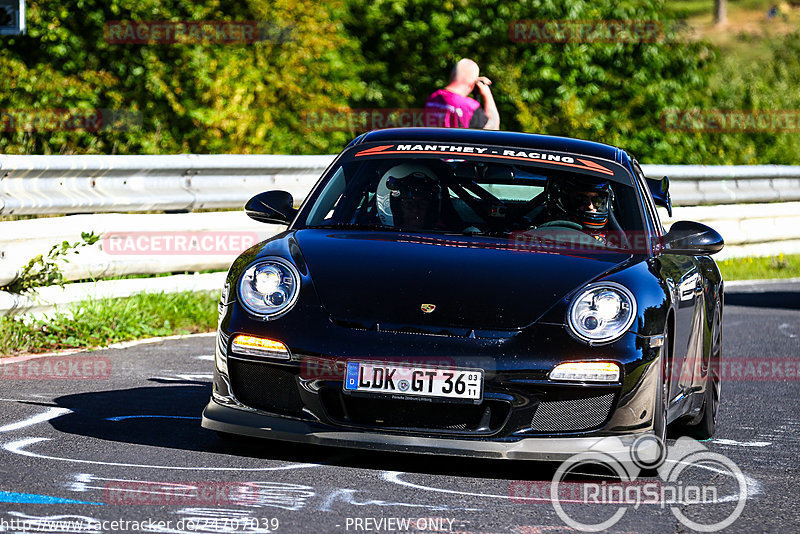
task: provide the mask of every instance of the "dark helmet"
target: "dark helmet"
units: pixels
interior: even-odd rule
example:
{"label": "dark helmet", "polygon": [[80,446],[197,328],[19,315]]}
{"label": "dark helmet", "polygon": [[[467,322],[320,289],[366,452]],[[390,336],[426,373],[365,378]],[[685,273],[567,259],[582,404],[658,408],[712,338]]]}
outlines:
{"label": "dark helmet", "polygon": [[556,216],[565,216],[569,219],[579,222],[586,229],[601,229],[607,224],[610,206],[613,195],[610,182],[602,180],[598,181],[585,178],[569,177],[564,179],[553,178],[548,183],[547,201],[550,208],[556,212]]}

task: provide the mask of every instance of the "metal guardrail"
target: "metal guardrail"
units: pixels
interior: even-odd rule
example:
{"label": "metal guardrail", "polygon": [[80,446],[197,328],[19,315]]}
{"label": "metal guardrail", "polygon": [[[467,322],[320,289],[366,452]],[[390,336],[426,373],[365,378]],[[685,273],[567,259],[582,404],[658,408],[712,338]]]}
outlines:
{"label": "metal guardrail", "polygon": [[[0,286],[4,286],[16,279],[21,268],[33,257],[48,252],[53,245],[66,241],[70,243],[80,242],[82,232],[91,232],[104,238],[94,245],[80,248],[77,255],[68,255],[69,262],[60,267],[65,280],[98,279],[122,275],[190,272],[227,269],[240,252],[282,230],[282,226],[260,223],[251,219],[242,211],[170,214],[108,214],[78,215],[0,222]],[[175,238],[183,239],[183,246],[176,246]],[[206,239],[204,243],[196,242],[200,239]]]}
{"label": "metal guardrail", "polygon": [[[296,198],[303,198],[335,156],[251,155],[75,156],[30,156],[0,155],[0,215],[18,215],[129,212],[238,208],[253,195],[264,190],[281,189],[288,191]],[[706,166],[646,165],[642,167],[649,177],[659,178],[667,174],[672,182],[672,197],[675,205],[727,204],[800,200],[800,166]]]}
{"label": "metal guardrail", "polygon": [[659,165],[643,165],[643,170],[648,177],[657,178],[668,176],[671,182],[671,196],[676,206],[683,206],[800,201],[800,166],[768,165],[743,166]]}
{"label": "metal guardrail", "polygon": [[[0,215],[74,214],[64,217],[0,222],[0,286],[9,283],[30,258],[47,252],[54,243],[79,241],[82,231],[106,235],[117,232],[252,232],[261,240],[279,231],[280,227],[253,222],[241,212],[159,214],[107,213],[239,208],[254,194],[268,189],[287,189],[298,201],[304,197],[335,156],[215,155],[141,156],[0,156]],[[699,166],[647,165],[642,167],[648,177],[669,176],[675,212],[672,220],[698,220],[717,228],[728,244],[718,258],[751,255],[800,252],[800,166]],[[85,249],[62,268],[67,281],[127,274],[151,274],[226,269],[238,251],[215,254],[111,254],[105,240]],[[103,296],[125,296],[138,291],[170,291],[214,288],[221,277],[184,278],[168,277],[100,282],[91,287]],[[0,315],[32,311],[42,313],[86,297],[89,285],[74,282],[65,288],[44,288],[35,301],[0,291]]]}
{"label": "metal guardrail", "polygon": [[71,156],[32,156],[0,155],[0,215],[26,215],[173,210],[218,209],[240,207],[254,193],[270,189],[284,189],[299,198],[304,197],[334,156],[252,155],[178,155],[132,156],[81,155]]}

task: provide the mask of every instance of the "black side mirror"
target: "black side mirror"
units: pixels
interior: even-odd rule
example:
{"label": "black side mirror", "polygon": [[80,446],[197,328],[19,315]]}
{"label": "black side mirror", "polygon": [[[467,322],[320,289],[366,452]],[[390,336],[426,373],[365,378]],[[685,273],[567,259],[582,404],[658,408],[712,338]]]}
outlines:
{"label": "black side mirror", "polygon": [[662,251],[666,253],[686,255],[712,255],[723,249],[724,241],[720,234],[706,225],[692,221],[677,221],[671,227],[668,233],[662,237]]}
{"label": "black side mirror", "polygon": [[291,194],[287,192],[278,190],[263,192],[251,198],[245,205],[245,211],[248,216],[253,219],[260,222],[289,225],[296,215],[298,210],[293,208],[293,198]]}
{"label": "black side mirror", "polygon": [[664,176],[661,180],[656,180],[648,178],[646,181],[649,189],[656,205],[666,208],[669,216],[672,217],[672,211],[671,197],[669,191],[669,187],[670,183],[668,177]]}

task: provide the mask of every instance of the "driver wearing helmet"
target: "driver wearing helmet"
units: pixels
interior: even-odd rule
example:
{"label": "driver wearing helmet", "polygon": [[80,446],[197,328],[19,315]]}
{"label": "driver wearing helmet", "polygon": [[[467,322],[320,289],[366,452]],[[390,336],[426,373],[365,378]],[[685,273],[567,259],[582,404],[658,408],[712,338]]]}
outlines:
{"label": "driver wearing helmet", "polygon": [[610,207],[613,196],[610,182],[606,180],[595,180],[574,176],[566,178],[552,178],[548,181],[546,189],[546,208],[542,214],[547,221],[565,220],[576,224],[599,241],[605,243],[609,218]]}
{"label": "driver wearing helmet", "polygon": [[382,224],[410,230],[435,229],[440,226],[443,187],[435,173],[423,164],[401,164],[388,169],[380,181],[376,190],[378,214]]}

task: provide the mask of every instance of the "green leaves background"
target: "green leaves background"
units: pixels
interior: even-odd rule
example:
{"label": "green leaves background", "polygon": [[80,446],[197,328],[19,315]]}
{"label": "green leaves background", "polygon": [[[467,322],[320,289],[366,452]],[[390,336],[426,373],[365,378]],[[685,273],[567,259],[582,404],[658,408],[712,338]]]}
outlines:
{"label": "green leaves background", "polygon": [[[520,43],[509,40],[509,24],[517,20],[661,20],[669,27],[663,0],[525,0],[512,2],[487,0],[379,0],[370,3],[354,0],[296,2],[288,0],[202,0],[195,2],[176,0],[44,0],[28,6],[28,35],[0,38],[0,109],[25,110],[112,108],[141,112],[143,124],[128,131],[0,132],[0,151],[7,153],[278,153],[309,154],[338,152],[357,132],[318,132],[305,121],[306,112],[368,107],[422,107],[429,93],[446,84],[451,65],[462,57],[473,57],[492,81],[504,129],[577,137],[621,145],[645,162],[722,164],[799,163],[800,149],[797,133],[723,134],[665,132],[660,122],[664,111],[678,109],[800,109],[800,38],[797,34],[773,41],[771,61],[749,65],[721,54],[709,44],[678,35],[655,43]],[[288,39],[237,45],[110,45],[102,33],[107,20],[161,21],[260,20],[275,28],[288,28]]]}

